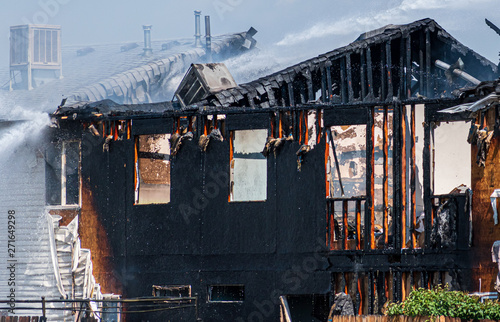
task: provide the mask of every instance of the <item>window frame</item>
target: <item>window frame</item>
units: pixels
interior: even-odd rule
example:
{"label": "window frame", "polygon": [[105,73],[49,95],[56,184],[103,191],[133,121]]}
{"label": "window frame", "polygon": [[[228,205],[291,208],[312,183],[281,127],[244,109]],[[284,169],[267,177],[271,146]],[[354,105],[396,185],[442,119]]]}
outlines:
{"label": "window frame", "polygon": [[168,284],[166,285],[153,285],[152,288],[153,297],[172,297],[167,295],[165,296],[158,295],[157,292],[166,291],[168,291],[165,289],[171,288],[173,289],[178,288],[179,292],[183,292],[180,290],[186,290],[187,288],[188,295],[186,296],[181,296],[177,298],[190,298],[192,295],[192,286],[187,284],[183,285],[174,284],[172,285]]}
{"label": "window frame", "polygon": [[[171,173],[172,165],[171,150],[170,139],[173,133],[164,132],[162,133],[145,133],[147,134],[139,133],[135,133],[134,136],[134,199],[134,206],[162,205],[167,205],[171,203],[171,189],[172,191],[171,182]],[[140,173],[139,169],[140,151],[139,152],[140,143],[139,141],[141,136],[154,136],[156,135],[165,135],[168,142],[168,152],[169,172],[169,176],[170,184],[168,192],[168,202],[158,202],[150,203],[152,202],[142,203],[140,201]]]}
{"label": "window frame", "polygon": [[[229,303],[227,304],[234,303],[243,303],[245,300],[245,285],[243,284],[210,284],[212,285],[207,285],[207,302],[210,303]],[[213,287],[238,287],[242,288],[238,291],[242,292],[242,299],[240,300],[228,300],[230,301],[222,300],[213,300],[212,297]]]}
{"label": "window frame", "polygon": [[[239,131],[266,131],[266,141],[269,134],[269,128],[262,128],[240,129],[236,129],[230,130],[229,137],[230,150],[229,157],[229,190],[228,201],[229,203],[250,202],[266,202],[268,199],[268,184],[269,186],[268,177],[268,158],[263,156],[263,161],[264,159],[266,164],[265,168],[266,170],[265,181],[265,198],[257,200],[234,200],[234,196],[233,192],[234,186],[234,170],[233,163],[235,159],[234,154],[234,147],[235,133]],[[264,149],[266,142],[265,140],[262,145],[262,150]],[[257,152],[251,152],[254,153],[261,153],[261,151]]]}
{"label": "window frame", "polygon": [[[67,208],[71,209],[76,208],[80,208],[82,201],[82,184],[81,175],[82,155],[81,146],[82,148],[81,140],[77,139],[73,139],[69,140],[62,140],[57,142],[51,143],[56,146],[60,144],[60,155],[59,155],[61,164],[60,179],[58,184],[58,188],[60,195],[60,202],[57,204],[50,204],[45,196],[46,201],[45,201],[47,209],[60,209]],[[67,163],[67,145],[73,143],[78,143],[78,203],[67,203]],[[46,195],[47,193],[47,186],[46,189]],[[47,180],[47,177],[44,179]]]}

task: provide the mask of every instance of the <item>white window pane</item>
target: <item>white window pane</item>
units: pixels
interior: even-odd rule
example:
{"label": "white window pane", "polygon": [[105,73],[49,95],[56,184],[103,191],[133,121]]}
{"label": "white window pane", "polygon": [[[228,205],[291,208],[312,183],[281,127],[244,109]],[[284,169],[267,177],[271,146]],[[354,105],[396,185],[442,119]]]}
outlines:
{"label": "white window pane", "polygon": [[266,143],[268,132],[266,128],[259,130],[242,130],[234,132],[233,149],[233,158],[231,161],[231,201],[263,201],[267,199],[267,160],[261,153]]}
{"label": "white window pane", "polygon": [[267,160],[265,159],[260,160],[244,159],[234,159],[234,182],[233,193],[233,201],[261,201],[266,200],[267,194]]}

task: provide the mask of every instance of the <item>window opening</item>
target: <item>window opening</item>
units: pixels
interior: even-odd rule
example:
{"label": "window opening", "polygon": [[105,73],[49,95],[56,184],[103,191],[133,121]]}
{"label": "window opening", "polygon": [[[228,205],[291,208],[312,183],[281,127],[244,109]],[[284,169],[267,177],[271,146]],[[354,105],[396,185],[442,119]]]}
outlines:
{"label": "window opening", "polygon": [[80,201],[80,141],[63,141],[49,146],[46,151],[46,201],[47,205],[56,206],[79,205]]}
{"label": "window opening", "polygon": [[171,297],[176,298],[187,297],[191,297],[191,285],[153,285],[153,296],[156,297]]}
{"label": "window opening", "polygon": [[245,297],[244,285],[209,285],[208,288],[208,302],[223,302],[227,303],[238,302],[243,302]]}
{"label": "window opening", "polygon": [[230,153],[230,201],[265,201],[267,198],[267,160],[261,152],[265,146],[268,134],[268,129],[261,129],[259,130],[240,130],[231,132]]}
{"label": "window opening", "polygon": [[170,190],[171,186],[170,175],[171,166],[170,159],[170,134],[153,134],[149,135],[140,135],[136,137],[136,142],[135,193],[135,204],[158,204],[170,202]]}

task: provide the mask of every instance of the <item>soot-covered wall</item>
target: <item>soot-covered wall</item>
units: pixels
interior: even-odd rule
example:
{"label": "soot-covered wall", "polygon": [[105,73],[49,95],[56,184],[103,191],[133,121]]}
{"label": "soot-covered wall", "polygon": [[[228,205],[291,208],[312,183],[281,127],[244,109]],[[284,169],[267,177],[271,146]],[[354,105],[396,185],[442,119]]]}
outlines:
{"label": "soot-covered wall", "polygon": [[[325,146],[323,140],[305,155],[299,172],[296,153],[301,145],[295,141],[287,141],[281,149],[267,158],[267,200],[258,202],[229,202],[230,143],[227,134],[222,142],[212,140],[205,153],[200,150],[197,139],[185,141],[177,155],[171,157],[171,200],[169,204],[134,205],[134,139],[111,141],[108,150],[102,149],[103,139],[96,139],[86,130],[82,137],[82,180],[83,186],[82,219],[81,231],[83,246],[91,249],[98,281],[108,280],[105,291],[119,293],[126,297],[152,296],[152,285],[192,285],[192,294],[199,295],[199,316],[205,321],[221,321],[231,317],[247,320],[253,317],[277,321],[279,314],[278,297],[285,294],[326,294],[330,287],[330,273],[326,271],[329,262],[319,255],[325,248]],[[240,303],[208,303],[207,295],[208,285],[244,285],[244,301]],[[227,130],[269,129],[269,113],[252,115],[228,117],[226,121]],[[172,119],[133,121],[132,135],[163,133],[172,133]],[[194,310],[187,309],[168,312],[154,318],[191,319],[194,315]],[[127,315],[127,321],[147,319],[147,316]]]}

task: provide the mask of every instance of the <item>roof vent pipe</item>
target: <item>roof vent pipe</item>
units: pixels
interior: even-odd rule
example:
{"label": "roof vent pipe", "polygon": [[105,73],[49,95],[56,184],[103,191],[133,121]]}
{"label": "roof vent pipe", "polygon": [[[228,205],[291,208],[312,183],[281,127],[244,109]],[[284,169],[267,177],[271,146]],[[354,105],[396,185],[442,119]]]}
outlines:
{"label": "roof vent pipe", "polygon": [[151,31],[152,25],[143,25],[144,33],[144,55],[147,56],[151,55],[153,51],[152,49],[151,42]]}
{"label": "roof vent pipe", "polygon": [[206,53],[209,61],[213,60],[212,59],[211,44],[211,40],[210,21],[210,16],[205,16],[205,23],[206,41]]}
{"label": "roof vent pipe", "polygon": [[201,11],[197,10],[195,12],[194,10],[195,20],[195,47],[201,47]]}

